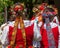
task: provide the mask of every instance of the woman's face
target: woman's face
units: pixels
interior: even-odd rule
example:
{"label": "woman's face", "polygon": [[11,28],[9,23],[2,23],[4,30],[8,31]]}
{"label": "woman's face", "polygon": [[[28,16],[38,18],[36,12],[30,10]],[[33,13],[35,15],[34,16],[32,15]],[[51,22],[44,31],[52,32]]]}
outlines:
{"label": "woman's face", "polygon": [[46,9],[45,11],[44,9],[43,16],[44,20],[47,18],[49,18],[50,23],[53,19],[54,17],[54,16],[50,9]]}

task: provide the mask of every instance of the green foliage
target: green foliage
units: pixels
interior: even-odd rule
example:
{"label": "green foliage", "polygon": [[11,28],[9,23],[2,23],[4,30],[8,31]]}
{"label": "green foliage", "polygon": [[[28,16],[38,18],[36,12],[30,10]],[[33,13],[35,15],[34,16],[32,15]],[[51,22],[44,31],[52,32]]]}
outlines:
{"label": "green foliage", "polygon": [[8,0],[0,0],[0,11],[1,13],[4,9],[6,5],[7,7],[13,4],[15,2]]}
{"label": "green foliage", "polygon": [[[39,3],[41,3],[42,0],[0,0],[0,13],[4,12],[6,6],[7,7],[8,7],[14,4],[15,3],[19,2],[23,2],[27,4],[29,1],[29,5],[30,3],[32,6],[27,7],[32,9],[34,7],[32,7],[34,4]],[[0,25],[3,23],[4,19],[3,15],[4,16],[5,15],[0,14]],[[29,11],[29,12],[33,13],[30,11]],[[29,13],[28,16],[30,15]],[[33,5],[32,5],[32,4],[33,4]]]}
{"label": "green foliage", "polygon": [[0,25],[2,25],[4,21],[4,17],[2,13],[0,13]]}
{"label": "green foliage", "polygon": [[0,26],[4,21],[4,15],[1,14],[3,11],[4,13],[5,7],[9,7],[9,6],[13,5],[14,2],[9,0],[0,0]]}

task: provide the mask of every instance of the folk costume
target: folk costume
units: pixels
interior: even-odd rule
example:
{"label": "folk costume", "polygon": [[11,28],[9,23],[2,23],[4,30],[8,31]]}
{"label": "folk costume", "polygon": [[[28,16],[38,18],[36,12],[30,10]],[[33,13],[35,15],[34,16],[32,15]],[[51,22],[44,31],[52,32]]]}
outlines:
{"label": "folk costume", "polygon": [[[37,21],[35,22],[35,20],[29,21],[29,20],[24,20],[22,19],[22,15],[20,15],[16,17],[16,20],[13,22],[14,23],[5,27],[4,32],[6,35],[5,37],[7,37],[8,38],[8,42],[10,43],[7,45],[7,48],[33,48],[34,47],[32,42],[34,38],[36,41],[40,41],[41,37],[39,30],[38,32],[36,32],[38,28],[37,26],[38,26]],[[19,11],[21,11],[19,7]],[[37,27],[37,29],[35,29]],[[21,6],[20,6],[21,7]],[[21,14],[21,13],[20,13]],[[35,31],[36,30],[36,31]],[[6,39],[6,38],[5,39]]]}
{"label": "folk costume", "polygon": [[41,31],[42,38],[41,45],[42,43],[41,48],[58,48],[58,35],[59,37],[58,25],[56,23],[52,22],[52,20],[51,15],[53,18],[54,14],[51,12],[53,12],[51,8],[46,8],[43,13],[43,17],[45,21],[45,22],[42,27],[41,29],[40,27]]}

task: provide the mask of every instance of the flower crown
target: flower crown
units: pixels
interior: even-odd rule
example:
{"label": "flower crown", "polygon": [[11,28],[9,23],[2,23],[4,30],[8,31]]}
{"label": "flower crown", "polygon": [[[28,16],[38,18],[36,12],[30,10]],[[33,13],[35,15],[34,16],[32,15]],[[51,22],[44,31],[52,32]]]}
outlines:
{"label": "flower crown", "polygon": [[18,10],[23,11],[24,9],[24,4],[22,3],[18,4],[18,2],[14,7],[14,11],[16,11],[17,13]]}
{"label": "flower crown", "polygon": [[23,13],[24,11],[24,6],[25,8],[24,3],[17,3],[15,4],[12,6],[11,5],[10,11],[10,15],[17,15],[19,11],[20,12]]}
{"label": "flower crown", "polygon": [[46,17],[55,16],[55,11],[51,8],[46,8],[43,12],[42,16]]}
{"label": "flower crown", "polygon": [[38,8],[33,8],[33,11],[34,13],[38,11]]}

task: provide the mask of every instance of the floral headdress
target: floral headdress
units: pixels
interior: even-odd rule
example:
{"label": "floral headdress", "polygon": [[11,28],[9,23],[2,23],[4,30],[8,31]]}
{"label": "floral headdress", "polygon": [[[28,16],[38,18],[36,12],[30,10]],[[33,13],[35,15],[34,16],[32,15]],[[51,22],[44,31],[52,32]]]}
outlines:
{"label": "floral headdress", "polygon": [[22,3],[17,3],[16,5],[15,3],[14,10],[15,11],[17,12],[18,10],[23,11],[24,9],[24,4]]}
{"label": "floral headdress", "polygon": [[11,15],[15,14],[15,15],[19,12],[17,11],[21,12],[20,11],[24,12],[24,3],[17,3],[13,5],[10,9],[10,13]]}

